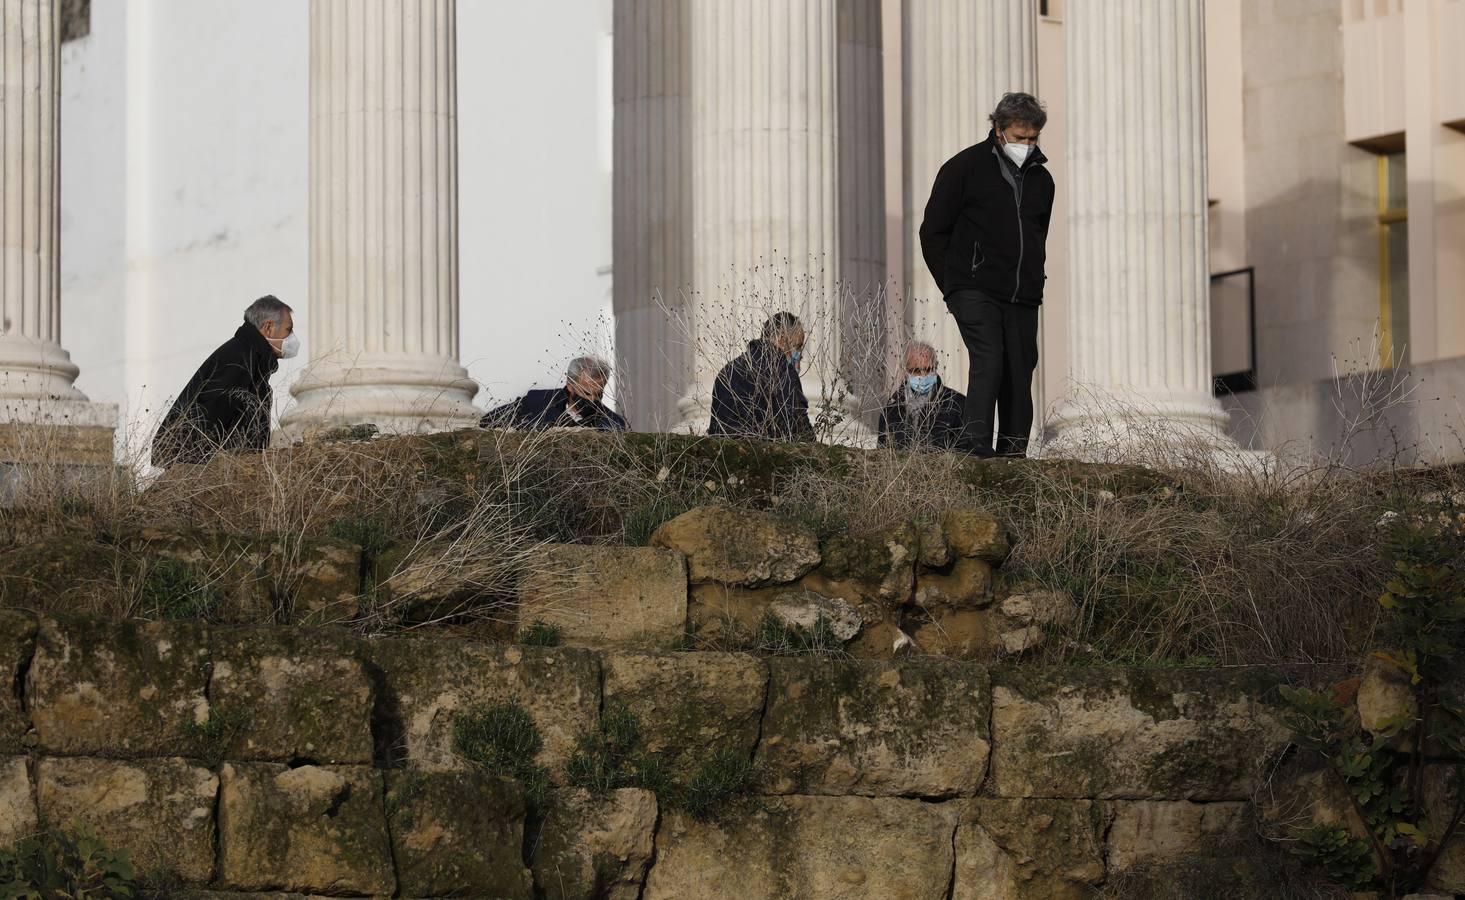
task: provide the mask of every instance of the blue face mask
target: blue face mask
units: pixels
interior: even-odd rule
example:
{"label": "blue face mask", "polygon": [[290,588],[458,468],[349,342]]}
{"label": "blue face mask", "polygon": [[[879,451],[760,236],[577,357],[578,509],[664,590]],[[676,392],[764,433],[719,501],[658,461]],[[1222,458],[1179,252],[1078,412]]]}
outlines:
{"label": "blue face mask", "polygon": [[931,392],[935,385],[938,377],[934,372],[926,375],[909,375],[907,380],[909,388],[913,393],[920,395],[925,395]]}
{"label": "blue face mask", "polygon": [[797,366],[800,362],[802,353],[801,349],[795,349],[790,351],[788,357],[791,364]]}

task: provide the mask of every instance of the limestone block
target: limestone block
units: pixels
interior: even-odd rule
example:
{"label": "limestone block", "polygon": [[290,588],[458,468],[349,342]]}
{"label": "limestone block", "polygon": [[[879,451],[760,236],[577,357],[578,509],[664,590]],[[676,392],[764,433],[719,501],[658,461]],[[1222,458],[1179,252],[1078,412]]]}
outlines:
{"label": "limestone block", "polygon": [[758,812],[720,824],[699,821],[679,812],[666,812],[657,833],[655,861],[648,876],[643,900],[734,897],[740,900],[786,900],[790,898],[840,898],[844,900],[946,900],[950,883],[956,810],[950,805],[890,798],[834,797],[769,798]]}
{"label": "limestone block", "polygon": [[691,586],[688,608],[688,624],[690,632],[700,638],[726,638],[736,631],[752,634],[756,632],[762,619],[776,601],[792,591],[799,592],[786,586],[774,586],[758,588],[748,588],[710,583]]}
{"label": "limestone block", "polygon": [[950,544],[940,523],[933,521],[916,522],[918,546],[917,561],[921,566],[932,569],[946,567],[954,558]]}
{"label": "limestone block", "polygon": [[989,793],[1001,797],[1228,800],[1250,799],[1264,764],[1287,743],[1290,736],[1264,698],[1274,685],[1268,676],[1237,670],[1068,669],[1056,672],[1033,672],[1011,669],[994,678],[992,729],[994,749]]}
{"label": "limestone block", "polygon": [[942,571],[924,570],[917,574],[914,598],[917,605],[929,611],[941,609],[965,610],[984,608],[992,603],[992,564],[984,560],[961,556]]}
{"label": "limestone block", "polygon": [[863,598],[898,606],[909,601],[913,587],[920,540],[915,527],[908,523],[868,535],[841,533],[824,540],[820,550],[822,558],[819,575],[836,582],[854,582]]}
{"label": "limestone block", "polygon": [[285,570],[283,586],[291,604],[288,616],[290,622],[307,625],[327,625],[349,622],[359,616],[363,586],[361,573],[362,551],[358,545],[335,539],[313,538],[284,547],[277,542],[271,546],[274,553],[286,555],[289,563]]}
{"label": "limestone block", "polygon": [[1376,734],[1385,730],[1391,724],[1397,725],[1400,720],[1415,718],[1417,705],[1410,683],[1409,675],[1390,661],[1371,655],[1365,662],[1363,674],[1358,688],[1356,701],[1360,722],[1365,729]]}
{"label": "limestone block", "polygon": [[412,623],[434,622],[470,614],[508,616],[515,602],[514,586],[507,581],[498,560],[484,558],[467,542],[449,539],[440,539],[400,545],[384,552],[376,564],[376,590],[380,606],[402,621]]}
{"label": "limestone block", "polygon": [[1107,840],[1107,855],[1111,871],[1120,871],[1143,864],[1162,864],[1192,856],[1218,856],[1218,847],[1235,846],[1253,829],[1248,816],[1248,804],[1243,802],[1138,801],[1113,803],[1114,816]]}
{"label": "limestone block", "polygon": [[538,760],[559,773],[575,750],[578,735],[596,728],[601,704],[599,656],[580,649],[491,645],[426,638],[395,638],[372,641],[367,652],[382,674],[378,705],[389,714],[379,725],[384,745],[402,752],[409,763],[429,772],[464,768],[465,764],[455,753],[451,734],[455,716],[467,708],[513,701],[522,705],[534,720],[544,744]]}
{"label": "limestone block", "polygon": [[652,536],[651,545],[680,551],[687,559],[691,584],[715,583],[752,587],[793,582],[820,564],[821,558],[817,537],[809,527],[780,518],[770,513],[719,506],[703,506],[691,510],[662,525]]}
{"label": "limestone block", "polygon": [[108,610],[125,609],[133,571],[130,561],[113,546],[100,543],[86,536],[71,534],[57,534],[0,552],[0,607],[31,609],[52,612]]}
{"label": "limestone block", "polygon": [[222,767],[219,812],[219,882],[234,889],[391,895],[396,886],[385,818],[381,772],[363,767],[291,767],[269,763],[227,763]]}
{"label": "limestone block", "polygon": [[559,545],[547,548],[520,587],[518,620],[521,628],[539,620],[558,627],[567,643],[586,646],[670,645],[684,637],[687,621],[688,586],[685,560],[678,553],[654,548]]}
{"label": "limestone block", "polygon": [[757,757],[770,794],[789,794],[948,797],[974,794],[984,778],[989,750],[988,728],[990,700],[988,676],[984,667],[951,660],[915,659],[892,662],[830,661],[819,659],[775,659],[770,662],[769,698]]}
{"label": "limestone block", "polygon": [[6,847],[35,832],[38,826],[38,815],[35,796],[31,786],[26,757],[2,757],[0,761],[0,847]]}
{"label": "limestone block", "polygon": [[229,759],[276,761],[306,760],[319,764],[371,764],[373,751],[371,720],[373,700],[369,677],[353,643],[322,632],[294,629],[262,628],[221,631],[215,634],[210,692],[214,715],[234,716],[241,726],[226,750]]}
{"label": "limestone block", "polygon": [[768,607],[768,613],[784,627],[802,630],[805,634],[814,634],[822,622],[832,635],[843,643],[852,640],[864,626],[864,618],[855,606],[841,597],[827,597],[809,590],[799,591],[790,590],[780,592]]}
{"label": "limestone block", "polygon": [[205,692],[209,658],[208,630],[192,622],[154,622],[43,618],[39,624],[35,655],[27,682],[28,705],[41,750],[69,755],[158,756],[194,752],[195,735],[191,727],[208,719],[209,708]]}
{"label": "limestone block", "polygon": [[386,803],[402,897],[489,896],[511,900],[533,896],[531,876],[522,859],[525,809],[521,788],[513,780],[483,776],[475,772],[423,773],[408,769],[386,772]]}
{"label": "limestone block", "polygon": [[[34,650],[37,625],[34,617],[18,610],[0,609],[0,684],[11,686],[20,684],[22,675],[30,664]],[[29,717],[22,707],[17,691],[0,689],[0,753],[10,753],[23,751],[24,737],[30,727]]]}
{"label": "limestone block", "polygon": [[1042,628],[1034,625],[1028,625],[1004,631],[999,634],[999,640],[1003,651],[1008,654],[1019,654],[1040,645],[1045,638],[1045,633]]}
{"label": "limestone block", "polygon": [[1069,625],[1077,618],[1078,610],[1071,597],[1065,591],[1031,590],[1009,596],[999,605],[1003,614],[1021,625],[1034,626]]}
{"label": "limestone block", "polygon": [[1100,804],[1085,800],[1010,800],[978,799],[970,803],[956,833],[953,900],[1082,900],[1094,896],[1094,889],[1105,877],[1104,835],[1112,815]]}
{"label": "limestone block", "polygon": [[641,789],[620,789],[603,798],[595,798],[583,790],[562,792],[549,812],[533,852],[534,879],[545,900],[638,900],[653,856],[658,810],[656,794]]}
{"label": "limestone block", "polygon": [[639,719],[643,750],[660,754],[671,773],[687,776],[716,751],[729,748],[750,755],[758,739],[768,680],[767,665],[762,660],[744,654],[700,652],[651,654],[608,654],[602,659],[604,704],[622,703]]}
{"label": "limestone block", "polygon": [[213,772],[181,758],[118,761],[95,758],[41,758],[36,765],[37,794],[41,821],[45,827],[67,830],[80,826],[92,831],[106,846],[127,851],[138,874],[170,874],[189,883],[207,883],[212,877],[214,862],[214,809],[220,783]]}
{"label": "limestone block", "polygon": [[991,514],[979,509],[954,509],[946,512],[942,518],[942,528],[955,556],[980,559],[995,565],[1001,565],[1010,551],[1010,543],[1005,530]]}
{"label": "limestone block", "polygon": [[912,637],[922,652],[961,659],[988,659],[995,655],[994,644],[998,639],[994,631],[994,619],[989,610],[957,610],[941,609],[932,614],[914,630]]}

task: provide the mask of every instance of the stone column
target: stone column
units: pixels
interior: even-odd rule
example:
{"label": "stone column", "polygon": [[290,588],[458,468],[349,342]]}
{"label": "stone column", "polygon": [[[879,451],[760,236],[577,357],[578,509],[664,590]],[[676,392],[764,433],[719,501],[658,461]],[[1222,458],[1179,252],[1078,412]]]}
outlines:
{"label": "stone column", "polygon": [[[692,299],[689,310],[694,379],[679,404],[683,425],[699,430],[707,424],[712,382],[720,365],[741,352],[769,313],[786,308],[802,316],[810,332],[803,380],[813,408],[824,398],[852,424],[862,411],[854,392],[882,379],[866,370],[878,364],[883,352],[865,353],[866,331],[881,329],[882,315],[871,292],[883,275],[883,185],[879,0],[702,0],[688,8],[691,76],[690,166]],[[857,427],[846,439],[859,442],[869,437]]]}
{"label": "stone column", "polygon": [[389,432],[431,431],[473,425],[478,415],[471,402],[478,387],[458,361],[457,162],[454,0],[312,0],[310,8],[310,298],[305,340],[311,348],[311,366],[291,388],[296,401],[281,423],[293,435],[342,424],[372,423]]}
{"label": "stone column", "polygon": [[904,0],[902,7],[905,174],[904,209],[906,225],[905,264],[910,282],[907,316],[913,337],[937,347],[945,381],[964,391],[968,365],[965,347],[921,254],[918,231],[934,179],[942,163],[966,147],[984,140],[989,130],[989,114],[1003,94],[1014,90],[1037,94],[1036,3],[1028,0]]}
{"label": "stone column", "polygon": [[0,85],[3,89],[3,259],[0,263],[0,458],[13,461],[27,455],[22,444],[37,438],[30,425],[58,425],[63,430],[47,433],[47,451],[65,461],[111,463],[116,406],[90,403],[74,385],[78,369],[60,343],[59,249],[60,131],[59,4],[53,0],[2,0],[4,21],[0,23]]}
{"label": "stone column", "polygon": [[1226,417],[1211,392],[1203,0],[1108,0],[1102,3],[1071,3],[1066,6],[1068,136],[1070,360],[1075,393],[1054,421],[1059,431],[1057,451],[1086,455],[1121,455],[1136,442],[1202,441],[1222,446]]}

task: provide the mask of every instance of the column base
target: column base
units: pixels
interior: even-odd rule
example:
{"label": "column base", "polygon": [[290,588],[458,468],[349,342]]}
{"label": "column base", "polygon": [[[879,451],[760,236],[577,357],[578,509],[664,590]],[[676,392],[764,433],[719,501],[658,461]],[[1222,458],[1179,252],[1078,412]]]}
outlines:
{"label": "column base", "polygon": [[[73,386],[80,370],[70,359],[69,353],[51,341],[32,339],[17,335],[0,335],[0,398],[33,401],[86,401],[87,397]],[[115,427],[115,406],[113,421]]]}
{"label": "column base", "polygon": [[1042,451],[1045,456],[1111,463],[1167,462],[1184,465],[1184,461],[1246,453],[1226,433],[1229,418],[1214,397],[1196,392],[1162,392],[1144,391],[1102,392],[1088,388],[1064,403],[1047,424],[1056,430],[1056,439],[1045,443]]}
{"label": "column base", "polygon": [[482,413],[471,402],[479,387],[462,366],[448,358],[424,355],[361,355],[350,365],[321,361],[302,374],[290,388],[295,403],[281,416],[280,429],[290,440],[308,438],[327,430],[372,423],[384,434],[418,434],[474,427]]}
{"label": "column base", "polygon": [[8,398],[0,399],[0,508],[16,508],[38,503],[45,507],[65,496],[82,493],[116,476],[118,469],[115,457],[115,431],[119,415],[115,405],[82,400],[37,400]]}

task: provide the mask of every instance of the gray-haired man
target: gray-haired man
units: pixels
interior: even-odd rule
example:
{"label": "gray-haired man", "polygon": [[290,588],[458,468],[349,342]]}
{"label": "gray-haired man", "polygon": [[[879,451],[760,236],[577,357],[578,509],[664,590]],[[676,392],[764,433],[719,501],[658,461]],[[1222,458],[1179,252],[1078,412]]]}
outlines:
{"label": "gray-haired man", "polygon": [[567,370],[565,388],[549,390],[532,390],[519,399],[490,411],[483,416],[479,423],[482,428],[516,428],[533,430],[554,427],[579,427],[610,431],[624,431],[627,427],[625,420],[601,402],[611,374],[610,364],[597,357],[584,356],[573,359]]}
{"label": "gray-haired man", "polygon": [[164,468],[178,464],[203,464],[221,450],[264,450],[269,444],[272,395],[269,379],[278,367],[278,359],[294,357],[300,344],[294,330],[292,308],[270,294],[253,302],[244,312],[244,322],[231,338],[213,352],[192,376],[159,426],[150,454],[154,465]]}
{"label": "gray-haired man", "polygon": [[1055,192],[1053,178],[1043,166],[1046,158],[1035,144],[1047,118],[1042,105],[1028,93],[1007,93],[990,116],[992,128],[986,140],[960,152],[940,167],[920,230],[923,256],[962,335],[970,359],[962,448],[977,455],[992,456],[994,423],[997,429],[996,455],[1025,456],[1033,416],[1031,381],[1038,359],[1038,316],[1045,280],[1045,245]]}

